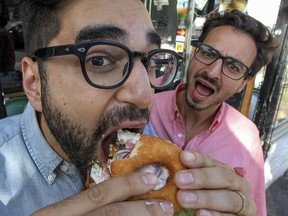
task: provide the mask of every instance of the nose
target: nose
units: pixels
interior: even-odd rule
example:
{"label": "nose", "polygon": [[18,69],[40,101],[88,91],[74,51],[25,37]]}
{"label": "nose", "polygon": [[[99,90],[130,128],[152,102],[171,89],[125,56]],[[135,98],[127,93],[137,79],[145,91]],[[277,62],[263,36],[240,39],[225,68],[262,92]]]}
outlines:
{"label": "nose", "polygon": [[149,108],[152,106],[152,103],[154,91],[151,87],[150,84],[147,71],[140,58],[136,58],[138,59],[135,59],[133,67],[129,76],[127,80],[122,84],[116,94],[117,100],[123,103],[129,103],[135,106],[140,109]]}
{"label": "nose", "polygon": [[223,60],[220,58],[216,60],[216,61],[209,65],[208,64],[206,69],[208,74],[211,78],[217,79],[220,79],[222,73],[221,69],[222,71],[222,66]]}

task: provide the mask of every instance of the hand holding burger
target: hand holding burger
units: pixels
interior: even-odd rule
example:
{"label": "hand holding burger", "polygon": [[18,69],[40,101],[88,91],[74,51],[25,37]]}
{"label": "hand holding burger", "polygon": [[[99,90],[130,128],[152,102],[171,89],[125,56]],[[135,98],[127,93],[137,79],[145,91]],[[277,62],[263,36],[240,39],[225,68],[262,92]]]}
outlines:
{"label": "hand holding burger", "polygon": [[172,202],[174,207],[174,211],[179,213],[176,215],[193,215],[191,211],[184,214],[184,210],[178,211],[182,208],[177,201],[176,195],[178,190],[174,182],[174,176],[177,171],[186,169],[180,160],[181,149],[170,141],[159,138],[137,133],[133,133],[128,131],[119,130],[116,143],[110,144],[109,160],[108,160],[107,164],[91,161],[91,169],[89,169],[85,188],[94,186],[99,183],[110,178],[134,172],[146,172],[155,174],[158,178],[158,182],[155,188],[147,193],[129,198],[130,200],[153,199],[160,199]]}

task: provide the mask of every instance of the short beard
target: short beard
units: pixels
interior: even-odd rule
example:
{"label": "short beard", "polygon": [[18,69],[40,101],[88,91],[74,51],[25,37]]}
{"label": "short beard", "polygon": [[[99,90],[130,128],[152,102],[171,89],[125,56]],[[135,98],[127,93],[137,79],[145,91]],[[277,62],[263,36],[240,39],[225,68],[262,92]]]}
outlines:
{"label": "short beard", "polygon": [[[100,119],[94,130],[88,130],[80,123],[74,122],[71,118],[56,106],[53,106],[52,96],[48,84],[48,77],[45,76],[46,79],[41,79],[41,93],[42,97],[41,99],[43,110],[43,115],[52,134],[59,144],[62,149],[72,162],[78,169],[83,178],[85,178],[86,172],[88,167],[88,163],[92,160],[97,160],[97,155],[98,145],[101,145],[102,137],[110,128],[118,125],[122,122],[144,120],[148,122],[149,116],[149,109],[138,109],[131,105],[119,106],[112,108],[114,109],[109,110],[102,114]],[[46,73],[44,67],[41,67],[41,73]]]}

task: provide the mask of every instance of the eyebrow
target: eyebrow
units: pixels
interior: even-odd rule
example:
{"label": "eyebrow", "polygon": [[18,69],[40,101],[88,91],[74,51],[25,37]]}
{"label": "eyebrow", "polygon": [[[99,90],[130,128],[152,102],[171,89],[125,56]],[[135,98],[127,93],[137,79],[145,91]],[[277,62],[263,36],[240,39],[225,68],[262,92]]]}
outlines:
{"label": "eyebrow", "polygon": [[[80,30],[75,39],[76,44],[81,42],[95,40],[114,40],[123,43],[127,42],[129,38],[129,33],[125,30],[121,28],[117,27],[113,25],[105,25],[101,25],[87,26]],[[148,44],[154,44],[160,47],[161,43],[161,38],[157,33],[155,30],[150,30],[145,33]]]}
{"label": "eyebrow", "polygon": [[155,44],[156,45],[159,47],[161,46],[161,38],[158,33],[154,30],[151,30],[146,33],[146,37],[147,41],[151,44]]}
{"label": "eyebrow", "polygon": [[232,56],[226,56],[222,55],[220,51],[209,45],[202,43],[202,44],[207,46],[214,51],[216,51],[216,53],[217,53],[221,56],[227,59],[227,58],[230,59],[231,59],[239,63],[240,63],[249,68],[248,66],[238,59]]}

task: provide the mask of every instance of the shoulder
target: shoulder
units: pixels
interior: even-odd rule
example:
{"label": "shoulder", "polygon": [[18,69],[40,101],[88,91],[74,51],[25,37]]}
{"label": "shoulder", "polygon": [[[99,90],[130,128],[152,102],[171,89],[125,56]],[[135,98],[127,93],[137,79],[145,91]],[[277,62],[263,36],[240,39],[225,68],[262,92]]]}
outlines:
{"label": "shoulder", "polygon": [[174,90],[169,90],[171,91],[166,91],[158,93],[157,92],[154,96],[152,109],[152,113],[158,110],[162,110],[172,106],[174,102]]}
{"label": "shoulder", "polygon": [[8,199],[9,194],[15,192],[16,188],[21,187],[22,177],[23,171],[28,169],[24,167],[29,167],[31,163],[30,161],[30,157],[27,157],[28,151],[24,142],[23,136],[20,125],[21,123],[21,114],[16,116],[9,117],[0,121],[0,126],[1,130],[0,135],[0,179],[5,179],[5,181],[1,183],[0,188],[0,199],[2,202],[6,199]]}
{"label": "shoulder", "polygon": [[154,99],[158,99],[161,100],[169,98],[172,98],[174,94],[175,90],[168,90],[170,91],[165,91],[157,93],[154,94]]}
{"label": "shoulder", "polygon": [[258,129],[254,122],[245,116],[240,112],[229,105],[224,103],[223,115],[221,120],[219,123],[217,130],[217,134],[221,133],[224,139],[228,142],[234,143],[235,147],[237,144],[245,146],[244,152],[248,151],[256,153],[261,150],[262,151],[260,138]]}
{"label": "shoulder", "polygon": [[251,128],[258,131],[258,129],[253,121],[251,120],[240,112],[230,105],[226,103],[223,103],[223,117],[224,121],[225,119],[232,125],[238,125],[237,127],[244,127],[245,130],[245,125],[247,129],[251,129]]}
{"label": "shoulder", "polygon": [[4,144],[10,140],[14,138],[21,133],[21,115],[17,115],[15,116],[9,117],[3,118],[5,119],[0,120],[0,129],[1,127],[0,136],[0,150]]}

